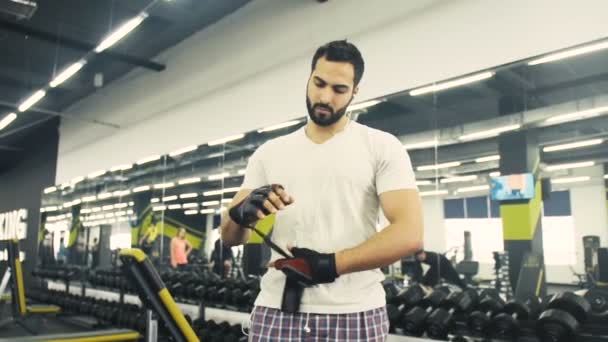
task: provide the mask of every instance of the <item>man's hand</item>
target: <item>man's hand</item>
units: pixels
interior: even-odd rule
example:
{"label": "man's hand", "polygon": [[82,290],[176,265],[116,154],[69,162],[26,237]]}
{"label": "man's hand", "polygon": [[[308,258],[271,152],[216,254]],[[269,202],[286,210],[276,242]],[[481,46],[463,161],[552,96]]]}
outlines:
{"label": "man's hand", "polygon": [[282,186],[278,184],[273,184],[260,187],[254,190],[246,197],[242,201],[230,208],[229,215],[233,221],[241,226],[249,226],[259,220],[264,218],[268,215],[275,213],[279,210],[283,210],[288,205],[293,204],[293,198],[287,194]]}
{"label": "man's hand", "polygon": [[334,253],[320,253],[310,249],[294,247],[289,247],[290,252],[293,254],[294,258],[290,259],[285,258],[276,260],[276,261],[269,264],[269,267],[275,267],[275,262],[278,266],[283,262],[289,264],[289,260],[299,259],[306,263],[309,269],[310,270],[298,270],[306,274],[310,279],[311,285],[334,282],[338,275],[336,269],[336,261]]}

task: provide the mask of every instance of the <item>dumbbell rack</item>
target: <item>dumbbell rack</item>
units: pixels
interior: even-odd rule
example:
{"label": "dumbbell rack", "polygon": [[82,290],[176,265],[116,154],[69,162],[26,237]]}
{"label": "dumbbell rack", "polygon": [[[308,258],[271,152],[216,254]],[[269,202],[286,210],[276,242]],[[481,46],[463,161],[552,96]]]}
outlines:
{"label": "dumbbell rack", "polygon": [[492,284],[496,290],[500,292],[507,300],[513,298],[513,293],[510,280],[509,271],[509,257],[506,251],[500,252],[495,252],[495,256],[496,262],[494,270],[495,270],[495,280],[492,281]]}

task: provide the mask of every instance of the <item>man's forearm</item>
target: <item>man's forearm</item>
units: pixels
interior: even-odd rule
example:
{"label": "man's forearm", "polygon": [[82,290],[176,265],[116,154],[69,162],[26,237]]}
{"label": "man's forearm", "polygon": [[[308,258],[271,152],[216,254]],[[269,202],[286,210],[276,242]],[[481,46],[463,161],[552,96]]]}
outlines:
{"label": "man's forearm", "polygon": [[379,268],[395,262],[405,256],[413,254],[421,248],[423,239],[422,224],[415,223],[413,227],[411,226],[404,228],[403,224],[391,224],[381,231],[363,243],[356,247],[344,250],[336,253],[336,265],[338,275]]}
{"label": "man's forearm", "polygon": [[224,243],[229,246],[235,246],[240,245],[246,243],[249,238],[250,234],[249,230],[242,227],[230,219],[230,216],[226,213],[223,218],[220,228],[221,238]]}

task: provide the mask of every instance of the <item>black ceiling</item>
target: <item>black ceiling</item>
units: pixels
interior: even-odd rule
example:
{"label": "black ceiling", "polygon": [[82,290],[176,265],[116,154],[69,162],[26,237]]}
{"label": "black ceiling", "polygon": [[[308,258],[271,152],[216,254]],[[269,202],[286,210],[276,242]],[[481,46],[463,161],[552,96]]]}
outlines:
{"label": "black ceiling", "polygon": [[[148,72],[160,72],[166,66],[154,61],[154,57],[198,31],[210,25],[246,4],[250,0],[154,0],[97,0],[93,1],[71,0],[37,0],[37,10],[30,19],[20,19],[0,12],[0,44],[3,48],[0,54],[0,119],[7,113],[16,112],[16,106],[35,91],[46,86],[58,73],[90,52],[102,39],[119,26],[145,9],[149,16],[137,29],[104,53],[93,56],[81,71],[65,83],[48,91],[46,97],[33,108],[23,113],[8,127],[0,131],[0,173],[13,166],[26,155],[30,147],[44,142],[38,140],[36,133],[58,125],[57,114],[68,107],[96,90],[93,82],[95,73],[103,74],[104,86],[139,66]],[[11,2],[13,0],[0,0],[0,9]]]}

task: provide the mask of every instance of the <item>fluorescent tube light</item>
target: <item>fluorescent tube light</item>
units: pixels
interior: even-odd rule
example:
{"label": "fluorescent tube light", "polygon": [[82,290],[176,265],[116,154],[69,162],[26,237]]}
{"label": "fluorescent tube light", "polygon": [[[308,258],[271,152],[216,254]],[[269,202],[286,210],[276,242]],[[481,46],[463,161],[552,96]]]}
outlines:
{"label": "fluorescent tube light", "polygon": [[543,57],[528,62],[528,65],[536,65],[551,62],[568,58],[597,51],[608,48],[608,41],[603,41],[605,42],[601,42],[580,47],[576,48],[569,49],[561,52],[553,53]]}
{"label": "fluorescent tube light", "polygon": [[43,98],[46,94],[47,93],[43,90],[39,90],[36,92],[18,106],[18,111],[22,112],[26,111]]}
{"label": "fluorescent tube light", "polygon": [[476,163],[480,163],[494,161],[500,160],[500,155],[491,155],[489,156],[477,158],[475,160]]}
{"label": "fluorescent tube light", "polygon": [[570,143],[555,145],[551,146],[547,146],[543,148],[543,152],[553,152],[558,151],[578,148],[596,145],[603,143],[603,139],[590,139],[592,140],[587,140]]}
{"label": "fluorescent tube light", "polygon": [[418,172],[419,171],[425,171],[442,169],[452,167],[456,167],[461,165],[462,163],[457,161],[455,162],[449,162],[431,165],[426,165],[417,167]]}
{"label": "fluorescent tube light", "polygon": [[208,178],[208,180],[219,180],[229,176],[229,173],[225,172],[220,174],[210,175]]}
{"label": "fluorescent tube light", "polygon": [[550,165],[545,168],[548,171],[552,171],[577,168],[586,167],[587,167],[595,165],[595,161],[585,161],[587,162],[568,163],[564,164]]}
{"label": "fluorescent tube light", "polygon": [[51,187],[49,187],[44,189],[44,193],[47,194],[55,192],[57,189],[57,187],[53,186]]}
{"label": "fluorescent tube light", "polygon": [[199,195],[196,193],[186,193],[184,194],[180,194],[179,197],[181,199],[195,198]]}
{"label": "fluorescent tube light", "polygon": [[424,191],[419,193],[421,197],[434,196],[438,196],[445,195],[449,194],[447,190],[434,190],[432,191]]}
{"label": "fluorescent tube light", "polygon": [[515,124],[496,128],[477,132],[462,135],[457,139],[462,140],[469,140],[485,138],[492,137],[508,131],[512,131],[521,128],[521,124]]}
{"label": "fluorescent tube light", "polygon": [[370,100],[368,101],[367,101],[351,105],[347,109],[348,112],[367,108],[378,104],[384,102],[384,100]]}
{"label": "fluorescent tube light", "polygon": [[112,46],[123,38],[138,26],[140,25],[142,21],[146,19],[148,14],[144,12],[131,19],[121,26],[115,31],[109,35],[95,48],[95,52],[98,53],[102,52],[108,48]]}
{"label": "fluorescent tube light", "polygon": [[212,206],[219,205],[220,203],[220,201],[216,201],[218,200],[214,201],[206,201],[202,202],[202,206]]}
{"label": "fluorescent tube light", "polygon": [[146,191],[148,191],[150,190],[150,186],[141,186],[133,188],[132,192],[135,193]]}
{"label": "fluorescent tube light", "polygon": [[169,183],[164,183],[156,184],[154,185],[154,189],[163,189],[170,188],[175,186],[175,183],[171,182],[167,182]]}
{"label": "fluorescent tube light", "polygon": [[572,121],[588,118],[604,114],[608,112],[608,105],[603,107],[593,108],[591,109],[553,116],[546,120],[547,123],[556,123]]}
{"label": "fluorescent tube light", "polygon": [[179,180],[178,183],[179,185],[190,184],[197,183],[201,181],[201,178],[199,177],[191,177],[193,178],[188,178]]}
{"label": "fluorescent tube light", "polygon": [[198,210],[187,210],[183,213],[186,215],[194,215],[198,214]]}
{"label": "fluorescent tube light", "polygon": [[86,63],[86,61],[85,60],[81,60],[73,64],[60,73],[55,79],[50,82],[49,87],[54,88],[61,84],[78,72]]}
{"label": "fluorescent tube light", "polygon": [[456,193],[464,193],[481,191],[485,191],[489,190],[489,185],[480,185],[478,186],[464,187],[456,189]]}
{"label": "fluorescent tube light", "polygon": [[490,172],[489,175],[491,177],[498,177],[502,174],[498,171],[493,171],[495,172]]}
{"label": "fluorescent tube light", "polygon": [[412,96],[416,96],[428,93],[435,92],[447,89],[464,85],[476,82],[486,79],[491,78],[494,74],[494,72],[484,72],[481,73],[465,77],[450,81],[438,83],[436,84],[423,87],[412,90],[409,94]]}
{"label": "fluorescent tube light", "polygon": [[589,181],[591,177],[587,176],[582,176],[578,177],[571,177],[552,179],[551,182],[553,184],[563,184],[580,182]]}
{"label": "fluorescent tube light", "polygon": [[163,202],[167,202],[177,200],[178,198],[178,196],[176,195],[171,195],[173,196],[169,196],[163,197]]}
{"label": "fluorescent tube light", "polygon": [[261,133],[268,132],[278,130],[284,128],[290,127],[298,124],[302,121],[299,120],[295,120],[291,121],[288,121],[283,123],[277,124],[260,129],[256,132]]}
{"label": "fluorescent tube light", "polygon": [[440,183],[443,184],[450,183],[463,182],[475,180],[478,178],[477,175],[468,175],[466,176],[462,176],[445,178],[440,180]]}
{"label": "fluorescent tube light", "polygon": [[0,121],[0,130],[4,129],[6,127],[12,123],[17,117],[17,114],[13,113],[9,113],[1,120]]}

